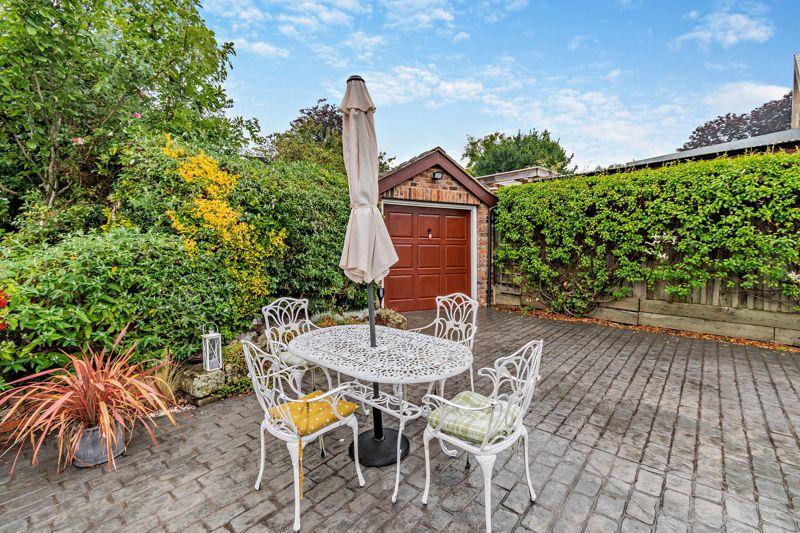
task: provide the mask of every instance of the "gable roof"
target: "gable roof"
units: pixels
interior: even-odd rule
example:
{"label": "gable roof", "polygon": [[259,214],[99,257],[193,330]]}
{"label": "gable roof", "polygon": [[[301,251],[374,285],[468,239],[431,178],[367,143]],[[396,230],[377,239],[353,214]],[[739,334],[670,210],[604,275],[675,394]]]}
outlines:
{"label": "gable roof", "polygon": [[498,200],[496,196],[474,178],[457,162],[452,158],[440,147],[435,147],[403,163],[379,177],[379,192],[382,193],[435,166],[441,167],[461,185],[484,203],[490,206],[494,206]]}

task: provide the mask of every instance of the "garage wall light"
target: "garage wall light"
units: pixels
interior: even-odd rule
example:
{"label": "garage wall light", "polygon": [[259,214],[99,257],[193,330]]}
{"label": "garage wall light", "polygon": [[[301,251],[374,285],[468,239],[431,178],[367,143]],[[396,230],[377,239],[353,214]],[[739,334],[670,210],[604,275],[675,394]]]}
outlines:
{"label": "garage wall light", "polygon": [[434,171],[433,174],[432,178],[434,182],[437,182],[443,178],[443,172],[441,171]]}

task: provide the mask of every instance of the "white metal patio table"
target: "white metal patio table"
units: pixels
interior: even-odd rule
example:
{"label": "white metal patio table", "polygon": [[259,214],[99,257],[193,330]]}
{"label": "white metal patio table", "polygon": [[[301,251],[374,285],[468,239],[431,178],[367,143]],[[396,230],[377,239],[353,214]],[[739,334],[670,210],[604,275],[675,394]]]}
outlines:
{"label": "white metal patio table", "polygon": [[[367,466],[383,466],[396,462],[397,429],[383,428],[382,411],[391,411],[394,416],[407,416],[414,413],[419,416],[420,408],[398,397],[380,391],[379,384],[399,385],[418,384],[438,382],[464,372],[472,366],[473,359],[471,351],[463,344],[415,332],[380,326],[376,327],[377,347],[370,347],[369,327],[365,325],[344,325],[317,329],[300,335],[289,342],[288,347],[291,352],[319,366],[365,381],[372,382],[372,395],[364,394],[357,398],[372,406],[373,420],[373,429],[362,433],[359,437],[359,450],[360,462]],[[409,449],[409,442],[404,436],[401,443],[401,455],[405,456]]]}

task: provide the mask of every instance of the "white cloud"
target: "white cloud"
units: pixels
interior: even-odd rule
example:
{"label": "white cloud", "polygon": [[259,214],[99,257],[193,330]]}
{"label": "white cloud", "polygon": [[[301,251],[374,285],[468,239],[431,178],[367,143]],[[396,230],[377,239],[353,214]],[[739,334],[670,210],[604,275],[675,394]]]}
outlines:
{"label": "white cloud", "polygon": [[614,68],[606,74],[600,77],[603,79],[610,82],[616,81],[621,76],[622,72],[623,71],[619,68]]}
{"label": "white cloud", "polygon": [[473,79],[442,79],[437,73],[436,65],[428,66],[398,66],[386,71],[369,73],[367,77],[371,94],[377,106],[389,106],[403,104],[414,101],[424,101],[426,106],[436,108],[456,101],[473,100],[479,100],[484,90],[484,85],[481,81]]}
{"label": "white cloud", "polygon": [[261,9],[250,0],[208,0],[203,4],[203,9],[219,17],[233,20],[232,26],[235,31],[252,27],[257,26],[266,21],[271,19],[271,15]]}
{"label": "white cloud", "polygon": [[701,101],[716,114],[739,113],[747,112],[769,101],[781,98],[791,90],[787,87],[755,83],[753,82],[746,81],[723,84],[718,90],[705,96]]}
{"label": "white cloud", "polygon": [[719,45],[726,49],[741,42],[749,42],[764,43],[774,34],[772,23],[766,19],[739,12],[735,13],[724,11],[718,11],[709,14],[702,18],[702,22],[691,31],[678,37],[674,43],[679,46],[687,42],[695,42],[706,49],[712,45]]}
{"label": "white cloud", "polygon": [[422,67],[396,66],[388,71],[371,73],[367,75],[370,92],[377,106],[391,106],[429,97],[440,81],[438,75],[426,68]]}
{"label": "white cloud", "polygon": [[575,50],[584,46],[594,40],[590,35],[580,34],[582,35],[577,35],[572,38],[568,44],[567,47],[568,50]]}
{"label": "white cloud", "polygon": [[458,33],[453,37],[453,42],[456,43],[466,41],[470,39],[470,35],[466,32],[462,31]]}
{"label": "white cloud", "polygon": [[282,34],[300,40],[306,39],[309,33],[318,31],[337,26],[348,27],[352,26],[355,14],[367,12],[369,7],[360,3],[347,0],[335,0],[319,1],[303,0],[298,2],[290,0],[274,0],[286,10],[275,18],[282,23],[278,28]]}
{"label": "white cloud", "polygon": [[505,18],[512,13],[523,9],[528,6],[528,0],[484,0],[479,3],[479,11],[484,14],[485,18],[488,22],[496,22]]}
{"label": "white cloud", "polygon": [[368,35],[360,31],[357,31],[349,36],[343,43],[343,44],[351,49],[355,52],[358,59],[363,61],[371,59],[376,49],[385,44],[385,38],[380,35]]}
{"label": "white cloud", "polygon": [[233,40],[236,49],[253,53],[268,58],[285,58],[290,54],[289,50],[273,45],[264,41],[249,41],[243,38]]}
{"label": "white cloud", "polygon": [[437,25],[450,26],[455,17],[454,8],[447,0],[383,0],[382,3],[386,11],[386,26],[410,29],[427,29]]}
{"label": "white cloud", "polygon": [[465,100],[474,99],[480,96],[483,91],[484,87],[482,83],[478,81],[468,80],[454,80],[452,81],[441,81],[436,88],[436,94],[446,100]]}

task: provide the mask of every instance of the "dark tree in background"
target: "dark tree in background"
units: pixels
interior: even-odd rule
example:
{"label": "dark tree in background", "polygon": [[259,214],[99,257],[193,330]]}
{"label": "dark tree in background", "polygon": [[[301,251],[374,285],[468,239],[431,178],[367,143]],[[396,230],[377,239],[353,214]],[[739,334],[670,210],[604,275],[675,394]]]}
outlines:
{"label": "dark tree in background", "polygon": [[780,99],[770,101],[748,113],[739,114],[729,113],[711,120],[696,128],[691,134],[689,140],[677,151],[683,151],[710,145],[733,141],[790,129],[791,101],[791,92]]}
{"label": "dark tree in background", "polygon": [[[328,103],[326,99],[319,99],[315,106],[301,109],[298,117],[291,122],[287,131],[270,135],[263,149],[264,154],[268,160],[294,161],[310,161],[343,173],[345,172],[343,156],[342,133],[342,115],[338,106]],[[379,169],[381,173],[388,171],[394,159],[386,156],[385,152],[379,152]]]}
{"label": "dark tree in background", "polygon": [[475,176],[479,176],[521,169],[532,166],[541,166],[559,172],[568,172],[572,170],[568,167],[574,155],[568,155],[557,139],[552,139],[549,132],[545,130],[541,132],[534,129],[524,134],[520,131],[510,136],[500,132],[495,132],[480,138],[468,136],[463,157],[468,159],[467,169]]}

